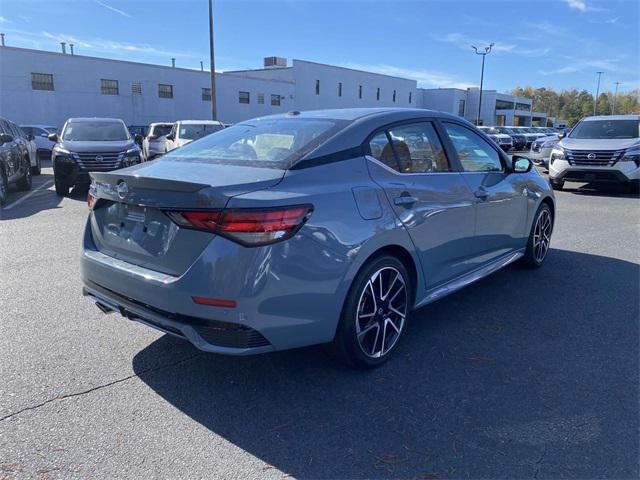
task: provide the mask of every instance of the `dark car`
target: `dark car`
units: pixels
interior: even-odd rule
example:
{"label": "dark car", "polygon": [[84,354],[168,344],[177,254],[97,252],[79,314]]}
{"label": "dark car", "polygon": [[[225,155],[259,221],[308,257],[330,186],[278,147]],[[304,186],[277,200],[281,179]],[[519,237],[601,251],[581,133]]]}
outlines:
{"label": "dark car", "polygon": [[31,166],[27,144],[28,140],[20,130],[14,123],[0,117],[0,205],[5,205],[7,198],[7,193],[9,184],[15,184],[19,190],[30,190],[32,180],[31,173]]}
{"label": "dark car", "polygon": [[506,127],[503,126],[499,127],[495,127],[499,132],[511,136],[514,150],[524,150],[527,146],[527,139],[525,135],[517,129],[513,127]]}
{"label": "dark car", "polygon": [[106,172],[133,165],[141,162],[141,150],[137,144],[140,139],[138,135],[132,136],[130,132],[122,120],[110,118],[72,118],[66,122],[59,137],[55,134],[50,134],[49,139],[57,143],[53,149],[52,157],[56,194],[63,196],[69,193],[69,189],[77,185],[90,185],[89,172]]}

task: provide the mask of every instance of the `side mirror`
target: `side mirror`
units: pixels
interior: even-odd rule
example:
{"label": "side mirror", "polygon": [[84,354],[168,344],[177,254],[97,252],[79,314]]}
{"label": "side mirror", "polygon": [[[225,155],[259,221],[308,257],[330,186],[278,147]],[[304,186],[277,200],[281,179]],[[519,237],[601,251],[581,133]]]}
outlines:
{"label": "side mirror", "polygon": [[143,139],[143,138],[140,134],[136,134],[134,137],[135,142],[140,145],[142,145]]}
{"label": "side mirror", "polygon": [[0,144],[3,144],[12,142],[13,140],[14,139],[12,135],[4,133],[1,133],[0,136]]}
{"label": "side mirror", "polygon": [[57,134],[56,133],[52,133],[47,136],[48,140],[53,141],[51,142],[57,143],[59,139]]}
{"label": "side mirror", "polygon": [[559,140],[561,140],[566,137],[566,134],[563,132],[561,132],[557,134]]}
{"label": "side mirror", "polygon": [[171,133],[167,135],[166,134],[166,139],[171,141],[175,140],[175,136]]}
{"label": "side mirror", "polygon": [[513,173],[526,173],[530,171],[533,165],[530,159],[522,156],[515,155],[512,157]]}

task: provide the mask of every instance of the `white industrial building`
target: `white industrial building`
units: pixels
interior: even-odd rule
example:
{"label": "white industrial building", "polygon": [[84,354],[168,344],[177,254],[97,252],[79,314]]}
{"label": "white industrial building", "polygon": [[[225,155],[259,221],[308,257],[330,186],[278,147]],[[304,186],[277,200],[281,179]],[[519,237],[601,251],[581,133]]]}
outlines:
{"label": "white industrial building", "polygon": [[[3,46],[0,50],[0,115],[20,124],[45,124],[61,126],[67,118],[85,116],[122,118],[128,125],[145,125],[152,122],[173,121],[180,119],[209,119],[211,115],[210,73],[206,71],[45,51]],[[419,89],[415,80],[294,59],[289,66],[284,58],[266,57],[264,68],[216,73],[216,96],[219,120],[229,124],[250,118],[294,110],[361,107],[409,107],[439,110],[465,117],[472,122],[476,120],[479,91],[475,89]],[[481,122],[485,125],[531,125],[546,120],[546,114],[532,113],[531,100],[498,93],[493,90],[483,91]]]}

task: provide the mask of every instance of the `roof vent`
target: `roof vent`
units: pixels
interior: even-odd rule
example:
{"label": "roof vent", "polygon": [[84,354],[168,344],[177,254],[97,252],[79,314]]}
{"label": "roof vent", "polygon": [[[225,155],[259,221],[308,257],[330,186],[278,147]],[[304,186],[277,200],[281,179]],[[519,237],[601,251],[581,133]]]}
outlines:
{"label": "roof vent", "polygon": [[277,57],[274,56],[270,57],[264,57],[264,67],[267,68],[279,68],[286,67],[287,65],[287,59],[282,57]]}

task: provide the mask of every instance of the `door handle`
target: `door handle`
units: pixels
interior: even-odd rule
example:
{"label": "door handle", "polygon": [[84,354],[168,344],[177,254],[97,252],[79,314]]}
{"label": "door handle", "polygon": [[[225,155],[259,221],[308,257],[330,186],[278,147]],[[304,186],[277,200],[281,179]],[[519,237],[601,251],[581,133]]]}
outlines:
{"label": "door handle", "polygon": [[415,197],[408,194],[404,194],[397,197],[395,197],[393,201],[395,205],[400,206],[409,206],[417,202],[418,198]]}

